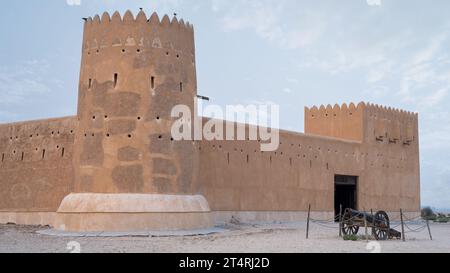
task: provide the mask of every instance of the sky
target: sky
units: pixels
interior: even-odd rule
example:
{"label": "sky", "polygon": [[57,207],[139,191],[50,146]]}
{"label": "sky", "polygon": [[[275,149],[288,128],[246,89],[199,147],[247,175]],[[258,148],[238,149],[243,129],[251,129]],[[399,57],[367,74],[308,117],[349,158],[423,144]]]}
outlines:
{"label": "sky", "polygon": [[198,93],[211,98],[214,104],[276,104],[280,106],[280,128],[303,132],[304,107],[323,104],[370,102],[417,112],[420,118],[422,205],[450,209],[450,0],[348,0],[344,1],[328,0],[133,0],[46,0],[42,1],[4,0],[0,22],[0,123],[75,115],[76,111],[83,23],[81,18],[118,10],[123,14],[128,8],[136,15],[140,7],[149,15],[156,10],[161,15],[177,13],[179,17],[195,25],[198,86]]}

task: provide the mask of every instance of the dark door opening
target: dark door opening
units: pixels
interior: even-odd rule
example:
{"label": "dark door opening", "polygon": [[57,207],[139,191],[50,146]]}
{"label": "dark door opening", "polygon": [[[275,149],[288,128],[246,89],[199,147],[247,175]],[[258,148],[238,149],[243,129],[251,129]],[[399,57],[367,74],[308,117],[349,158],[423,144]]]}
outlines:
{"label": "dark door opening", "polygon": [[340,207],[342,204],[342,209],[343,211],[348,208],[357,210],[357,187],[358,177],[352,176],[336,175],[335,178],[335,217],[339,216],[340,211]]}

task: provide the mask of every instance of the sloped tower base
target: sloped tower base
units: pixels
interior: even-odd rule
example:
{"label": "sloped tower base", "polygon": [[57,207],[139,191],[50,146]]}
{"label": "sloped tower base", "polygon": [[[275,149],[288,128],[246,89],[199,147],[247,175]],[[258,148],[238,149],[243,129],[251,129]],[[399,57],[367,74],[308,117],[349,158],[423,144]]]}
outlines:
{"label": "sloped tower base", "polygon": [[214,225],[210,209],[208,203],[204,197],[200,195],[191,196],[175,195],[140,194],[95,194],[87,193],[85,194],[71,194],[64,199],[58,211],[54,227],[58,230],[72,232],[126,232],[149,231],[170,231],[204,229],[213,227]]}

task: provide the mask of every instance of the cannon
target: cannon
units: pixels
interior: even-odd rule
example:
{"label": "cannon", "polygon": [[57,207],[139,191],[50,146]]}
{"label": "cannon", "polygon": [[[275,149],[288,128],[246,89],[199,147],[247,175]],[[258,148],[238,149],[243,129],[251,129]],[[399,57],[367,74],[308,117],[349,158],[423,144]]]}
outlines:
{"label": "cannon", "polygon": [[341,228],[344,235],[356,235],[361,227],[365,227],[367,223],[367,227],[372,229],[372,233],[377,240],[387,240],[394,237],[398,237],[398,232],[390,228],[390,222],[389,217],[387,213],[383,211],[379,211],[374,215],[358,211],[351,209],[346,209],[342,217],[342,223]]}

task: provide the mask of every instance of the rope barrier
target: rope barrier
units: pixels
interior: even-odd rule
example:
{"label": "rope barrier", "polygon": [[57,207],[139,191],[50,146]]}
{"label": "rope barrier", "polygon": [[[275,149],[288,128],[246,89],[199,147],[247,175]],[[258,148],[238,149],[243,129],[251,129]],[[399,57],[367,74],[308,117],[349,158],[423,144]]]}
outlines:
{"label": "rope barrier", "polygon": [[[382,216],[380,217],[376,217],[379,215],[371,213],[369,217],[368,213],[352,210],[345,210],[344,214],[335,216],[335,217],[323,220],[315,219],[309,217],[309,221],[314,224],[321,227],[331,229],[336,229],[337,227],[341,230],[345,226],[349,228],[353,226],[361,228],[361,221],[367,218],[372,219],[367,223],[373,228],[377,228],[381,230],[387,230],[386,224],[389,222],[389,229],[397,230],[402,225],[401,221],[403,220],[404,227],[406,227],[407,231],[402,231],[405,233],[415,233],[422,232],[428,228],[428,223],[420,216],[409,218],[403,214],[403,219],[400,216],[396,218],[390,219],[386,219]],[[346,218],[350,216],[350,218]],[[430,237],[431,239],[431,232]]]}

